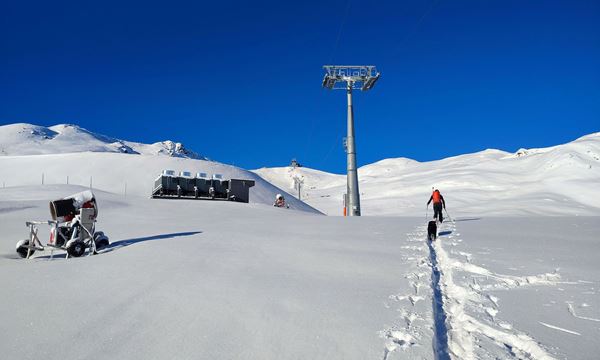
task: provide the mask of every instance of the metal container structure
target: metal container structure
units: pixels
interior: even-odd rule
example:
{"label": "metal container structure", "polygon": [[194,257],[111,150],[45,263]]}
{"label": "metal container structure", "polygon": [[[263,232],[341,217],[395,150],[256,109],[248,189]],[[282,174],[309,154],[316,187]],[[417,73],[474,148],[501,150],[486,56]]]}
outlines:
{"label": "metal container structure", "polygon": [[192,173],[187,171],[182,171],[179,175],[178,180],[178,184],[180,188],[180,196],[194,196],[196,184],[196,180]]}
{"label": "metal container structure", "polygon": [[179,185],[179,178],[175,175],[175,171],[171,170],[164,170],[161,175],[156,178],[154,182],[153,194],[168,195],[178,195]]}
{"label": "metal container structure", "polygon": [[152,198],[179,198],[202,199],[212,199],[225,200],[248,203],[249,201],[249,189],[255,185],[255,181],[251,180],[237,179],[223,179],[222,174],[215,174],[210,178],[204,173],[197,173],[195,177],[192,177],[190,172],[181,172],[179,176],[174,176],[175,172],[171,170],[164,170],[160,176],[156,178],[152,194]]}
{"label": "metal container structure", "polygon": [[231,179],[229,182],[229,192],[230,200],[240,202],[249,203],[249,189],[255,185],[255,181],[251,180]]}

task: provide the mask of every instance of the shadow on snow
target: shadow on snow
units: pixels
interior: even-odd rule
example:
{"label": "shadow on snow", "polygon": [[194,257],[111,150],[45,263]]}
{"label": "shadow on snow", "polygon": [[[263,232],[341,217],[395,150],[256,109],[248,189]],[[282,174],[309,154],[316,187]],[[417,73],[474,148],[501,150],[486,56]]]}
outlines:
{"label": "shadow on snow", "polygon": [[[173,238],[186,236],[190,236],[202,233],[202,231],[194,231],[190,232],[184,232],[163,234],[143,237],[128,239],[120,240],[112,243],[102,250],[98,250],[98,255],[107,253],[135,244],[143,242],[161,240],[169,239]],[[63,253],[52,255],[52,259],[53,258],[66,258],[66,253]],[[51,255],[45,255],[43,256],[32,257],[32,259],[50,259]],[[20,259],[16,254],[13,259]],[[83,256],[88,256],[89,253],[87,253]]]}
{"label": "shadow on snow", "polygon": [[109,252],[128,246],[138,243],[143,242],[161,240],[173,238],[186,236],[190,236],[202,233],[202,231],[194,231],[190,232],[185,232],[156,235],[137,238],[121,240],[112,243],[106,248],[98,252],[101,253],[105,253]]}

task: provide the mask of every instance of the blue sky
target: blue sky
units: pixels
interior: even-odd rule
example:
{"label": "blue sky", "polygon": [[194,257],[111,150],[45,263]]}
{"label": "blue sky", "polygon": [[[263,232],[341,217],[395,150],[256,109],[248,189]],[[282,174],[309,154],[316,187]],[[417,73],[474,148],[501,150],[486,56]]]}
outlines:
{"label": "blue sky", "polygon": [[123,139],[150,143],[171,138],[211,158],[246,168],[286,165],[294,157],[307,166],[341,174],[346,167],[342,142],[346,129],[346,100],[343,91],[330,91],[320,88],[324,64],[375,64],[383,75],[372,91],[354,94],[359,166],[390,157],[406,157],[424,161],[491,148],[514,151],[521,147],[541,147],[567,142],[600,128],[600,1],[422,0],[392,1],[335,1],[213,2],[192,1],[4,2],[0,6],[0,124],[27,122],[43,125],[72,122],[90,130]]}

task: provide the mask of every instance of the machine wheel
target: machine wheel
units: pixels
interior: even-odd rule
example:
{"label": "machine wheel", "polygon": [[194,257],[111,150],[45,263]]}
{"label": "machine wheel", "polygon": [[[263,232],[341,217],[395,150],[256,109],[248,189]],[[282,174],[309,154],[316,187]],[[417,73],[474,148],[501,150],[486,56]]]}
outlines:
{"label": "machine wheel", "polygon": [[109,240],[107,236],[101,231],[94,233],[94,239],[96,250],[101,250],[105,248],[109,245]]}
{"label": "machine wheel", "polygon": [[100,231],[96,231],[94,234],[94,242],[96,245],[96,250],[101,250],[103,249],[109,245],[108,236],[104,235],[104,232]]}
{"label": "machine wheel", "polygon": [[85,244],[81,241],[76,241],[72,243],[66,248],[68,255],[74,257],[78,257],[82,256],[85,252]]}
{"label": "machine wheel", "polygon": [[100,239],[94,244],[96,244],[96,248],[97,250],[101,250],[109,246],[109,240],[105,237],[104,237]]}
{"label": "machine wheel", "polygon": [[[27,257],[29,241],[28,239],[18,241],[16,251],[22,259]],[[30,254],[30,256],[34,254],[35,250],[36,249],[31,249]]]}

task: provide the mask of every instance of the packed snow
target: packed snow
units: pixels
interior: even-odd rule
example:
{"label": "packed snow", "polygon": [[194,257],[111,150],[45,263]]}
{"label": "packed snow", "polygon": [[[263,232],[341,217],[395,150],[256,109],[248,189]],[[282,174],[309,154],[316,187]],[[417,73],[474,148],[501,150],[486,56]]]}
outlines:
{"label": "packed snow", "polygon": [[[493,149],[429,162],[419,162],[404,158],[388,159],[360,167],[358,170],[362,215],[411,216],[426,214],[425,206],[433,187],[440,189],[452,214],[465,216],[488,215],[501,216],[532,215],[600,215],[600,133],[594,133],[563,145],[540,149],[521,149],[514,154]],[[295,186],[294,177],[302,179],[301,199],[329,215],[343,215],[343,195],[346,191],[346,176],[328,173],[303,167],[261,168],[254,171],[268,181],[296,196],[298,192]]]}
{"label": "packed snow", "polygon": [[[78,136],[53,149],[27,137],[18,142],[0,144],[12,154],[0,157],[0,287],[3,295],[0,310],[0,355],[7,359],[166,359],[533,359],[595,359],[600,351],[600,284],[597,261],[600,250],[600,217],[597,202],[599,134],[594,134],[554,148],[523,150],[513,154],[492,150],[426,163],[405,159],[390,159],[360,168],[363,213],[373,216],[353,217],[323,216],[318,210],[337,215],[346,178],[306,168],[262,169],[257,173],[293,194],[293,176],[304,176],[304,197],[314,208],[286,194],[290,209],[272,207],[275,194],[283,191],[251,172],[217,162],[161,155],[90,149]],[[31,259],[20,259],[14,245],[29,234],[24,221],[49,219],[48,202],[91,187],[97,197],[99,212],[97,227],[109,236],[112,244],[97,255],[66,259],[61,250],[36,252]],[[169,200],[148,198],[154,178],[163,169],[198,171],[256,180],[249,204],[203,200]],[[431,186],[440,187],[448,203],[449,218],[441,225],[438,240],[428,243],[425,207]],[[27,154],[26,147],[37,144],[40,152]],[[40,237],[46,243],[48,227],[41,226]]]}

